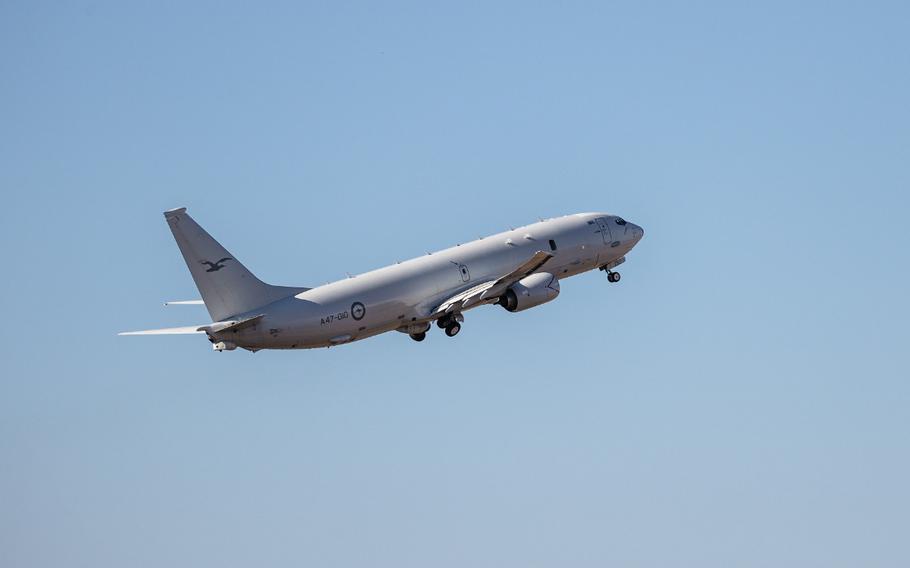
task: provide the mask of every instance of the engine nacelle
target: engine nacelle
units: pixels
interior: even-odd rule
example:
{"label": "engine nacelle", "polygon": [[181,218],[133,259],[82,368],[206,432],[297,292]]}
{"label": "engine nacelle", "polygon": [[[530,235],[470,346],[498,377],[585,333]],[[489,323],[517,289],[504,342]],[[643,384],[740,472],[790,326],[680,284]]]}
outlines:
{"label": "engine nacelle", "polygon": [[560,287],[558,279],[550,273],[543,272],[533,274],[524,278],[511,286],[500,298],[498,303],[511,312],[516,312],[525,310],[553,300],[559,295]]}

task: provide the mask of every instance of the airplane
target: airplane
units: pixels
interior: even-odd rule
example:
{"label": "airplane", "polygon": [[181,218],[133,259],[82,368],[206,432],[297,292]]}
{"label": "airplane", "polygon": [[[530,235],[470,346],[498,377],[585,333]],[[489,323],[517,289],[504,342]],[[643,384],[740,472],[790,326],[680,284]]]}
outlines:
{"label": "airplane", "polygon": [[560,280],[595,269],[606,272],[609,283],[620,282],[620,273],[613,270],[625,261],[627,253],[644,237],[642,227],[608,213],[581,213],[545,220],[313,288],[268,285],[260,280],[211,236],[181,207],[163,213],[203,300],[168,302],[168,304],[204,304],[214,322],[202,325],[120,333],[124,335],[205,334],[216,352],[229,351],[239,348],[254,352],[265,349],[301,349],[338,346],[392,331],[404,332],[417,342],[423,341],[434,323],[452,338],[460,332],[466,311],[482,305],[496,304],[511,312],[519,312],[553,300],[560,294]]}

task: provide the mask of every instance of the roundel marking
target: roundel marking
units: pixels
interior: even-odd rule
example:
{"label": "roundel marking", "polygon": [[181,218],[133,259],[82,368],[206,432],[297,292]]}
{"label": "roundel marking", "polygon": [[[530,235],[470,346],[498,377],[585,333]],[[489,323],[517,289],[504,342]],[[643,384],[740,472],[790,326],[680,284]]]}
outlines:
{"label": "roundel marking", "polygon": [[351,307],[351,313],[353,318],[358,321],[364,317],[366,309],[363,303],[359,302],[354,302]]}

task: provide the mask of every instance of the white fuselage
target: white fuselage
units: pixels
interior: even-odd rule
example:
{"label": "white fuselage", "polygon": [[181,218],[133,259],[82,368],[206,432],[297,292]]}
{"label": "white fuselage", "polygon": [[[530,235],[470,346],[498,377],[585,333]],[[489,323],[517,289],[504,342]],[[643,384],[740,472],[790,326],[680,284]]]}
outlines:
{"label": "white fuselage", "polygon": [[499,278],[525,262],[538,251],[548,251],[555,255],[536,272],[547,272],[561,279],[620,261],[644,234],[640,227],[605,213],[584,213],[547,220],[494,235],[308,290],[245,314],[249,316],[265,314],[254,324],[223,338],[248,349],[301,348],[325,347],[354,341],[392,330],[408,332],[424,327],[435,318],[433,310],[446,299],[481,283]]}

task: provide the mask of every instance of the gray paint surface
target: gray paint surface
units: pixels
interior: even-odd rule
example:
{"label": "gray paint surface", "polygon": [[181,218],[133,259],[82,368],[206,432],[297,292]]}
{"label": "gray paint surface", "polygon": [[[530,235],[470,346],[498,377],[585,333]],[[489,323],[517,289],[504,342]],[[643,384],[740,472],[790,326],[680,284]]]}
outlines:
{"label": "gray paint surface", "polygon": [[[547,273],[560,280],[600,267],[614,268],[643,237],[643,228],[608,213],[582,213],[549,219],[314,288],[275,286],[263,283],[191,218],[183,207],[164,214],[191,274],[215,323],[207,326],[133,333],[206,333],[216,350],[243,348],[251,350],[325,347],[355,341],[393,330],[417,335],[429,329],[431,322],[443,318],[463,320],[462,311],[496,302],[510,287],[519,288],[529,297],[535,294],[529,287],[550,287],[538,302],[553,300],[560,289],[554,278],[530,279],[534,273]],[[520,270],[530,262],[532,267],[524,273]],[[535,254],[543,260],[534,263]]]}

